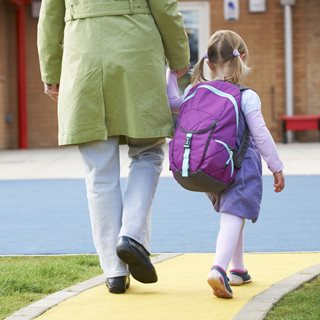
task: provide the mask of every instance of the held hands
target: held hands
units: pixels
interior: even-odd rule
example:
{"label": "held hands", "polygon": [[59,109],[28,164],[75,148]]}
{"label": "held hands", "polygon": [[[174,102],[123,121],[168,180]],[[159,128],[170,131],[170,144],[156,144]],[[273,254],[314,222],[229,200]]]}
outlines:
{"label": "held hands", "polygon": [[44,84],[44,93],[54,101],[57,102],[58,100],[59,88],[59,84]]}
{"label": "held hands", "polygon": [[275,172],[273,173],[274,179],[274,192],[278,193],[282,191],[284,191],[283,190],[285,186],[285,181],[284,176],[282,171],[278,171],[280,172]]}
{"label": "held hands", "polygon": [[185,75],[188,70],[188,67],[183,69],[177,70],[173,70],[175,71],[177,75],[177,79],[178,79]]}

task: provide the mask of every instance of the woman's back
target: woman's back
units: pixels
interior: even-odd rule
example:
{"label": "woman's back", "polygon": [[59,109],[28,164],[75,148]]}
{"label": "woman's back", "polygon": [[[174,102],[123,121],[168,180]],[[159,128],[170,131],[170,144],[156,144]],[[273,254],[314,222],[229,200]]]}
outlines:
{"label": "woman's back", "polygon": [[[188,42],[183,26],[182,18],[178,13],[176,7],[166,5],[167,1],[143,0],[92,1],[88,0],[71,1],[47,0],[43,2],[39,23],[39,50],[44,82],[51,84],[53,80],[60,82],[59,103],[59,145],[74,144],[95,140],[105,139],[109,136],[128,136],[134,138],[163,137],[172,135],[172,120],[166,97],[164,68],[166,59],[171,67],[179,69],[188,65],[189,53]],[[61,66],[57,63],[63,53]],[[56,44],[63,42],[63,49]],[[61,79],[57,76],[61,68]],[[55,63],[48,63],[47,57]]]}

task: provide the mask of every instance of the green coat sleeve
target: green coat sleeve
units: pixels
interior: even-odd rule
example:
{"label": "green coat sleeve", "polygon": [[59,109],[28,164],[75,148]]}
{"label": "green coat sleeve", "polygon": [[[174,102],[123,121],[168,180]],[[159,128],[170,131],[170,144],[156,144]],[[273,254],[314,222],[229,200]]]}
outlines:
{"label": "green coat sleeve", "polygon": [[149,7],[159,31],[161,35],[169,68],[173,70],[177,70],[185,68],[189,65],[190,54],[188,40],[184,27],[182,15],[178,12],[177,1],[175,0],[148,0]]}
{"label": "green coat sleeve", "polygon": [[64,20],[65,12],[65,0],[42,0],[38,26],[38,34],[37,41],[40,65],[41,75],[42,81],[49,84],[58,84],[60,81],[63,46],[64,28],[65,24]]}

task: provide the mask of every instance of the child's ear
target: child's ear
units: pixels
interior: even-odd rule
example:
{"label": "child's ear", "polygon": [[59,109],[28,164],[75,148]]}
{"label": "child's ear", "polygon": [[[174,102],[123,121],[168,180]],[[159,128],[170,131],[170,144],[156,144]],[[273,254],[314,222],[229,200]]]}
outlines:
{"label": "child's ear", "polygon": [[210,70],[214,71],[215,69],[214,65],[208,60],[207,61],[207,65],[209,66]]}

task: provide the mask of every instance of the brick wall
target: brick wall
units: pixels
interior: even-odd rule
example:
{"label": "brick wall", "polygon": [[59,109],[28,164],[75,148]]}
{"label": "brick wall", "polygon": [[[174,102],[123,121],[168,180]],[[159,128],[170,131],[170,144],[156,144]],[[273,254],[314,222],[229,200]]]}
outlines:
{"label": "brick wall", "polygon": [[223,1],[211,1],[211,31],[213,32],[218,29],[230,29],[240,34],[248,46],[250,59],[249,63],[252,68],[251,73],[246,80],[246,84],[258,93],[262,102],[262,111],[269,129],[276,140],[280,140],[280,128],[279,115],[284,112],[284,90],[283,49],[283,15],[282,8],[277,1],[268,1],[267,6],[267,11],[264,13],[249,13],[248,8],[248,1],[240,1],[240,17],[238,21],[230,22],[224,20],[223,11]]}
{"label": "brick wall", "polygon": [[[218,29],[230,29],[236,31],[243,37],[249,48],[250,54],[250,64],[252,68],[252,72],[247,80],[247,85],[256,90],[260,96],[262,103],[262,111],[269,129],[276,141],[281,141],[281,129],[280,116],[285,113],[285,72],[284,49],[284,10],[279,0],[267,1],[267,11],[263,13],[248,13],[248,1],[240,1],[240,19],[235,22],[225,22],[223,15],[223,1],[211,1],[211,31],[213,32]],[[294,75],[294,114],[320,114],[320,89],[320,65],[319,61],[320,53],[320,26],[319,22],[320,1],[316,0],[307,1],[297,0],[292,9],[293,31],[293,53]],[[298,140],[316,141],[318,132],[297,133]]]}
{"label": "brick wall", "polygon": [[[293,8],[293,44],[294,66],[294,112],[297,114],[320,114],[320,66],[318,59],[320,47],[320,26],[319,24],[320,2],[316,0],[306,1],[297,0],[296,4]],[[318,132],[314,131],[300,132],[296,133],[296,139],[299,141],[318,141]]]}
{"label": "brick wall", "polygon": [[8,95],[7,106],[7,115],[10,120],[7,124],[6,133],[7,133],[6,142],[8,148],[18,148],[18,114],[17,110],[18,106],[17,89],[17,66],[16,43],[16,14],[14,6],[7,1],[7,6],[7,31],[8,29],[7,38],[7,62],[6,66],[7,70]]}
{"label": "brick wall", "polygon": [[7,45],[6,47],[7,39],[7,21],[6,12],[7,8],[5,2],[1,1],[0,4],[0,44],[1,42],[0,49],[0,149],[6,148],[6,124],[5,120],[7,105],[7,91],[8,87],[7,78],[7,70],[6,66],[7,62]]}
{"label": "brick wall", "polygon": [[[252,72],[248,78],[246,84],[256,90],[262,99],[262,110],[268,126],[275,140],[281,141],[281,125],[279,119],[280,115],[285,113],[284,44],[284,19],[283,8],[278,0],[267,0],[267,13],[248,13],[248,1],[240,1],[240,20],[235,22],[227,22],[223,19],[223,0],[211,0],[211,31],[219,29],[230,29],[239,33],[244,39],[249,47]],[[292,10],[293,14],[294,94],[294,104],[295,112],[308,114],[320,113],[320,65],[319,61],[320,53],[320,26],[318,22],[320,9],[320,0],[298,0]],[[12,5],[7,1],[0,1],[0,43],[5,45],[0,45],[0,148],[17,148],[18,142],[17,101],[15,17],[15,11]],[[28,139],[29,147],[53,147],[57,145],[57,120],[55,104],[44,95],[40,76],[36,43],[36,30],[37,20],[32,18],[28,9],[26,22],[27,58]],[[302,140],[314,140],[318,137],[316,131],[304,134],[299,134],[298,138]],[[4,120],[6,115],[12,116],[12,122],[6,124]]]}
{"label": "brick wall", "polygon": [[[31,8],[27,6],[26,15],[26,49],[27,71],[26,79],[27,83],[28,133],[28,145],[30,148],[41,147],[53,147],[57,145],[57,126],[56,105],[47,97],[43,93],[43,85],[40,78],[40,74],[36,42],[37,32],[37,19],[31,18]],[[9,88],[7,106],[7,113],[12,121],[6,126],[7,140],[7,148],[18,148],[18,114],[17,69],[16,42],[15,9],[11,4],[7,4],[7,13],[6,11],[7,24],[9,31],[7,39],[7,48],[8,54],[7,58],[8,80],[8,86]],[[0,140],[2,135],[0,133]]]}
{"label": "brick wall", "polygon": [[305,91],[302,98],[304,107],[304,111],[311,114],[314,113],[320,114],[320,26],[319,22],[320,10],[320,0],[309,0],[304,2],[305,9],[304,13],[305,27],[305,32],[303,36],[305,52],[305,63],[303,67],[305,75]]}
{"label": "brick wall", "polygon": [[43,85],[41,80],[38,56],[36,43],[37,39],[36,29],[38,20],[33,18],[29,13],[27,24],[27,43],[30,43],[27,47],[27,59],[28,63],[27,67],[28,111],[28,125],[29,145],[31,148],[36,147],[52,147],[57,146],[57,105],[45,95],[43,93]]}

